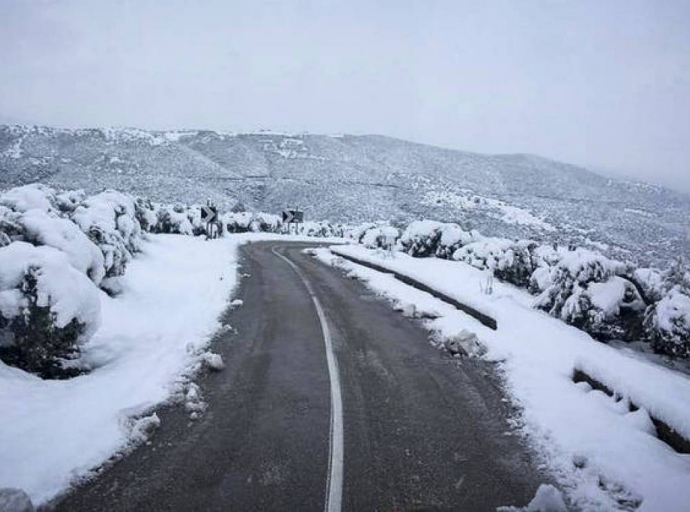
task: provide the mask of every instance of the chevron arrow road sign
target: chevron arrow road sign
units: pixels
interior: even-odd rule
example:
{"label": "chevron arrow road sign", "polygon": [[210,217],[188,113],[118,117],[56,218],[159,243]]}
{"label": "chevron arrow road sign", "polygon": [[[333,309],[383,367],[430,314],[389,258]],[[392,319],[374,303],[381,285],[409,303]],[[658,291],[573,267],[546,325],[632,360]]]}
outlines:
{"label": "chevron arrow road sign", "polygon": [[208,223],[215,222],[217,219],[218,214],[216,208],[211,206],[201,206],[201,220]]}

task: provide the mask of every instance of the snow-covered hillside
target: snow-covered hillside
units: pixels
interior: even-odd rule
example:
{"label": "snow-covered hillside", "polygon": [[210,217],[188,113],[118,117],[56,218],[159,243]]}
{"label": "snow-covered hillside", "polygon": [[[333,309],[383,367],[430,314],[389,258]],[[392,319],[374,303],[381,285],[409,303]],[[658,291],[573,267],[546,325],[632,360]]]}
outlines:
{"label": "snow-covered hillside", "polygon": [[354,221],[395,218],[410,219],[423,217],[455,222],[490,235],[551,240],[596,248],[616,258],[635,258],[642,264],[660,264],[679,254],[690,255],[687,218],[690,214],[690,197],[655,186],[608,179],[584,169],[530,155],[485,155],[444,149],[378,136],[289,135],[271,132],[234,134],[200,131],[154,132],[135,129],[60,129],[40,127],[0,126],[0,189],[36,181],[63,188],[83,188],[91,193],[110,187],[165,202],[203,203],[209,198],[227,209],[239,201],[252,210],[276,213],[288,203],[306,206],[308,218]]}

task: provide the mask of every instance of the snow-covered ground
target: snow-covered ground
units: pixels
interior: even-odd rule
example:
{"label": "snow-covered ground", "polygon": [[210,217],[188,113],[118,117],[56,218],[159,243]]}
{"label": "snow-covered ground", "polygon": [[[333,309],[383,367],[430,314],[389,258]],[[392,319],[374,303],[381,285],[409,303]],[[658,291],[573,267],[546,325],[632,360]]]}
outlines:
{"label": "snow-covered ground", "polygon": [[[501,363],[508,393],[523,412],[516,421],[530,442],[543,456],[544,463],[553,473],[575,508],[585,510],[639,509],[646,511],[688,511],[690,506],[690,456],[678,454],[655,437],[648,411],[690,439],[690,378],[631,356],[594,340],[587,334],[531,307],[535,297],[511,285],[494,281],[492,294],[486,294],[488,275],[464,263],[430,258],[416,259],[397,252],[395,256],[357,246],[342,246],[331,250],[381,265],[414,278],[495,318],[499,328],[494,331],[445,303],[402,283],[390,275],[356,265],[334,255],[326,249],[316,250],[317,256],[327,263],[342,267],[361,279],[373,290],[395,301],[402,311],[436,318],[424,321],[439,342],[457,337],[463,329],[476,333],[487,351],[484,357]],[[613,399],[583,383],[573,384],[572,377],[575,367],[586,369],[596,378],[621,394],[623,398]],[[641,407],[637,412],[629,412],[628,400]]]}
{"label": "snow-covered ground", "polygon": [[227,302],[236,283],[236,247],[245,237],[232,237],[208,242],[200,238],[171,235],[155,235],[144,245],[144,253],[133,261],[123,279],[124,292],[114,299],[101,292],[102,325],[83,350],[84,358],[94,369],[88,374],[68,380],[44,380],[0,362],[0,487],[23,488],[36,503],[42,503],[66,488],[75,477],[82,476],[130,443],[132,438],[141,434],[142,424],[132,419],[145,416],[153,407],[170,398],[178,385],[195,367],[202,349],[218,326],[218,317]]}

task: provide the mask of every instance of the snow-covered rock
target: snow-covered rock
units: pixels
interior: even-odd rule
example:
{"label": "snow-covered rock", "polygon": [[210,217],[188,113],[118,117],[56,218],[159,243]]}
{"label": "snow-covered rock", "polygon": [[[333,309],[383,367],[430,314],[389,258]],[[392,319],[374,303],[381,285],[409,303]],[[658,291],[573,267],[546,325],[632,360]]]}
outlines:
{"label": "snow-covered rock", "polygon": [[569,512],[562,494],[555,486],[548,484],[541,484],[534,497],[527,506],[521,508],[509,506],[510,507],[499,507],[496,512]]}
{"label": "snow-covered rock", "polygon": [[455,355],[478,357],[483,355],[486,353],[486,349],[481,343],[476,333],[470,331],[466,329],[463,329],[456,335],[448,337],[443,341],[443,346],[450,354]]}
{"label": "snow-covered rock", "polygon": [[161,420],[155,411],[153,414],[133,420],[131,423],[131,428],[130,437],[133,442],[138,444],[139,443],[147,442],[153,435],[156,430],[161,426]]}
{"label": "snow-covered rock", "polygon": [[225,367],[225,365],[221,356],[221,355],[211,352],[205,352],[202,356],[202,360],[206,367],[214,371],[222,371]]}

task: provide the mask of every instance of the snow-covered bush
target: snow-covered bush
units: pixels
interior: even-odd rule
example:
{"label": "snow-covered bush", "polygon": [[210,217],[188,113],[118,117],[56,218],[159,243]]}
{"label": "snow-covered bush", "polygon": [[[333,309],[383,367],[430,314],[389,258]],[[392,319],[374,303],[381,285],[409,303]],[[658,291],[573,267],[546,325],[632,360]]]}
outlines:
{"label": "snow-covered bush", "polygon": [[601,339],[617,338],[622,339],[629,339],[632,333],[640,333],[645,304],[635,285],[627,277],[630,273],[630,269],[626,264],[609,259],[598,253],[585,249],[577,249],[566,253],[550,271],[549,279],[544,281],[548,284],[537,299],[535,306]]}
{"label": "snow-covered bush", "polygon": [[249,230],[253,232],[278,232],[281,228],[282,222],[279,216],[265,213],[256,213],[249,225]]}
{"label": "snow-covered bush", "polygon": [[347,227],[344,231],[344,237],[345,237],[361,244],[362,239],[368,230],[377,228],[377,223],[364,223],[359,225],[351,226]]}
{"label": "snow-covered bush", "polygon": [[230,212],[221,216],[221,222],[228,233],[263,232],[278,232],[283,224],[278,216],[269,214],[241,211],[239,212]]}
{"label": "snow-covered bush", "polygon": [[645,330],[655,352],[665,354],[673,357],[690,358],[690,295],[683,293],[679,285],[672,289],[658,302],[648,308],[644,322]]}
{"label": "snow-covered bush", "polygon": [[428,220],[416,221],[409,224],[403,233],[398,243],[401,250],[406,253],[414,257],[426,257],[435,255],[441,236],[441,229],[442,223]]}
{"label": "snow-covered bush", "polygon": [[17,241],[0,248],[0,357],[4,362],[47,377],[54,377],[64,375],[63,361],[76,357],[80,343],[88,339],[97,327],[100,319],[100,300],[96,286],[86,275],[73,267],[66,253],[49,246],[36,247],[26,242]]}
{"label": "snow-covered bush", "polygon": [[534,270],[530,278],[528,285],[529,291],[534,294],[539,294],[543,292],[553,284],[553,278],[555,274],[555,268],[562,259],[569,251],[565,248],[559,247],[555,245],[538,245],[531,250],[531,257]]}
{"label": "snow-covered bush", "polygon": [[140,247],[141,229],[135,214],[134,199],[111,190],[88,198],[83,191],[57,192],[49,187],[36,184],[15,188],[0,194],[0,357],[6,363],[49,377],[66,376],[73,371],[62,366],[66,359],[77,357],[81,343],[88,339],[97,327],[100,313],[100,300],[97,285],[107,289],[105,278],[122,275],[126,264]]}
{"label": "snow-covered bush", "polygon": [[[5,206],[0,206],[0,233],[5,245],[12,241],[25,241],[37,246],[46,245],[63,251],[74,268],[86,274],[96,285],[100,284],[105,274],[104,260],[100,251],[78,227],[66,217],[61,217],[61,211],[49,205],[68,201],[68,195],[55,195],[54,191],[45,187],[20,187],[21,195],[15,188],[0,196],[1,201],[19,210],[15,211]],[[19,199],[28,196],[31,200],[27,202]],[[31,205],[38,205],[38,208],[27,208]],[[15,200],[7,201],[7,196]],[[64,210],[68,210],[68,207],[63,206]]]}
{"label": "snow-covered bush", "polygon": [[7,190],[0,197],[0,205],[16,212],[22,213],[34,209],[38,209],[46,212],[55,208],[55,192],[52,188],[39,184],[31,184]]}
{"label": "snow-covered bush", "polygon": [[151,231],[155,233],[174,234],[189,235],[200,234],[200,232],[195,233],[195,229],[189,216],[187,207],[178,206],[160,206],[157,210],[156,217],[156,221]]}
{"label": "snow-covered bush", "polygon": [[23,240],[37,246],[45,245],[58,249],[65,253],[71,265],[88,276],[96,285],[100,284],[105,275],[104,257],[98,247],[72,222],[64,218],[57,217],[43,211],[35,209],[27,211],[19,217],[19,221],[24,229]]}
{"label": "snow-covered bush", "polygon": [[638,288],[645,299],[647,303],[658,302],[662,298],[665,292],[664,289],[664,277],[662,272],[656,269],[650,268],[642,268],[634,270],[631,276],[631,279]]}
{"label": "snow-covered bush", "polygon": [[135,216],[143,232],[155,232],[158,219],[157,210],[154,204],[150,200],[143,198],[137,198],[135,201]]}
{"label": "snow-covered bush", "polygon": [[467,244],[456,250],[452,257],[457,261],[462,261],[476,268],[483,270],[491,270],[496,277],[504,281],[509,282],[521,287],[528,287],[535,268],[532,257],[532,251],[538,244],[529,240],[515,242],[507,239],[493,238],[485,238],[478,241]]}
{"label": "snow-covered bush", "polygon": [[482,235],[475,231],[466,231],[456,224],[452,223],[444,223],[427,220],[411,222],[402,234],[398,244],[400,249],[404,252],[415,257],[435,256],[441,258],[450,258],[460,248],[467,244],[480,240]]}
{"label": "snow-covered bush", "polygon": [[655,352],[664,354],[674,357],[686,358],[690,357],[690,273],[682,259],[678,259],[665,273],[653,270],[644,273],[645,280],[638,276],[641,286],[645,288],[645,293],[656,301],[646,309],[644,325],[646,334]]}
{"label": "snow-covered bush", "polygon": [[632,339],[642,336],[642,324],[645,305],[636,287],[629,280],[616,276],[603,283],[596,282],[589,284],[586,288],[579,285],[574,286],[572,295],[566,300],[560,313],[561,319],[587,332],[598,339]]}
{"label": "snow-covered bush", "polygon": [[462,247],[468,244],[479,241],[483,238],[481,234],[475,230],[467,231],[462,228],[458,225],[453,223],[445,223],[440,226],[441,236],[435,254],[438,258],[451,259],[456,251]]}
{"label": "snow-covered bush", "polygon": [[63,214],[70,214],[74,212],[78,206],[84,202],[86,195],[83,190],[70,190],[64,191],[55,194],[55,204],[58,210]]}
{"label": "snow-covered bush", "polygon": [[374,249],[379,248],[389,248],[389,243],[395,245],[400,236],[400,232],[397,228],[387,225],[380,225],[366,230],[362,235],[360,242],[366,247]]}
{"label": "snow-covered bush", "polygon": [[141,228],[136,216],[135,200],[131,197],[114,191],[106,191],[96,195],[86,198],[74,211],[71,218],[89,238],[101,251],[104,257],[105,277],[120,276],[124,274],[125,268],[134,253],[140,251],[141,237]]}
{"label": "snow-covered bush", "polygon": [[[301,224],[299,233],[306,236],[315,237],[344,237],[344,229],[342,225],[333,223],[326,221],[311,221]],[[283,226],[283,230],[285,230],[285,226]]]}

